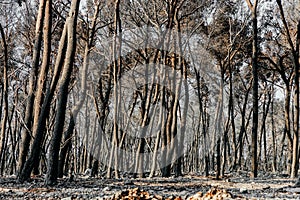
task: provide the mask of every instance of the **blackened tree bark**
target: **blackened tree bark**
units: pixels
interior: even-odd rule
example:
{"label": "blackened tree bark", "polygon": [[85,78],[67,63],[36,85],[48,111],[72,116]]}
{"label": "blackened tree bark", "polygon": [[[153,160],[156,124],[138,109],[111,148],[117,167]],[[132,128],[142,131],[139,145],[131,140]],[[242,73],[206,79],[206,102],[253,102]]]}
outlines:
{"label": "blackened tree bark", "polygon": [[295,76],[294,81],[295,79],[294,99],[294,126],[294,133],[293,150],[292,169],[291,173],[291,177],[294,178],[298,176],[299,162],[299,117],[300,113],[299,108],[299,102],[300,98],[299,93],[299,71],[300,67],[299,60],[299,55],[300,35],[300,22],[299,20],[297,27],[297,35],[296,48],[294,54],[293,52],[294,62],[294,66]]}
{"label": "blackened tree bark", "polygon": [[141,95],[142,101],[140,110],[141,114],[141,121],[140,123],[142,128],[141,129],[141,133],[138,146],[136,153],[136,162],[135,171],[138,175],[140,179],[144,177],[144,153],[146,142],[145,138],[144,138],[146,134],[148,122],[148,113],[150,105],[150,102],[152,94],[152,88],[149,93],[148,83],[148,79],[150,78],[147,71],[149,66],[148,67],[148,63],[146,63],[147,67],[145,74],[145,81],[144,88]]}
{"label": "blackened tree bark", "polygon": [[[272,101],[271,96],[271,89],[266,82],[265,84],[264,82],[264,94],[263,103],[262,107],[263,107],[262,115],[260,132],[259,147],[259,154],[258,156],[264,165],[266,171],[268,169],[267,148],[267,125],[267,119],[268,115],[270,112],[270,106]],[[262,149],[264,154],[264,157],[262,157],[262,156]],[[263,141],[263,146],[262,144]],[[265,159],[262,159],[263,158]]]}
{"label": "blackened tree bark", "polygon": [[[163,87],[160,92],[159,92],[158,92],[159,88],[159,85],[157,85],[156,88],[155,96],[158,96],[158,93],[161,95],[161,99],[159,103],[160,107],[158,123],[158,127],[161,127],[157,132],[154,149],[153,151],[153,155],[151,169],[149,176],[149,178],[152,178],[154,175],[156,167],[157,157],[159,144],[160,142],[161,134],[165,129],[165,121],[163,105],[165,100],[165,88]],[[163,81],[165,77],[163,75]]]}
{"label": "blackened tree bark", "polygon": [[[272,133],[272,149],[273,149],[272,153],[273,157],[272,162],[272,172],[276,172],[277,168],[277,149],[278,149],[276,145],[277,144],[276,139],[276,127],[274,117],[274,100],[272,100],[271,103],[271,111],[270,116],[271,114]],[[272,85],[271,88],[270,98],[273,99],[274,99],[275,94],[274,85]],[[275,76],[273,76],[273,80],[275,80]]]}
{"label": "blackened tree bark", "polygon": [[289,174],[291,173],[291,169],[292,153],[293,140],[291,128],[291,118],[290,114],[291,102],[291,90],[293,83],[293,79],[294,69],[291,68],[288,63],[285,67],[284,60],[287,55],[283,55],[283,56],[278,55],[278,61],[277,61],[268,54],[265,54],[263,58],[268,60],[273,68],[279,73],[283,82],[285,86],[284,108],[284,125],[283,142],[283,144],[285,139],[287,136],[288,142],[288,146],[289,150],[288,151],[287,166],[287,170]]}
{"label": "blackened tree bark", "polygon": [[29,150],[30,144],[31,136],[30,134],[32,126],[33,109],[34,101],[34,95],[36,84],[36,78],[38,73],[38,69],[40,58],[40,54],[42,41],[43,29],[43,25],[45,13],[46,0],[44,0],[40,2],[40,3],[38,15],[36,25],[36,32],[34,48],[33,50],[32,65],[29,81],[29,88],[28,95],[26,103],[26,108],[24,120],[24,127],[21,134],[22,136],[22,141],[20,149],[19,158],[18,168],[18,172],[19,174],[22,170]]}
{"label": "blackened tree bark", "polygon": [[258,124],[258,31],[257,18],[257,14],[258,0],[254,0],[254,3],[251,2],[251,0],[246,0],[247,3],[252,15],[253,34],[252,55],[252,68],[253,84],[252,88],[253,96],[253,113],[252,130],[252,134],[251,155],[251,168],[252,172],[251,176],[255,178],[256,177],[257,177],[258,164],[257,159],[257,146]]}
{"label": "blackened tree bark", "polygon": [[221,155],[221,149],[220,144],[221,146],[220,142],[221,144],[220,137],[217,141],[216,148],[216,180],[219,180],[220,179],[221,165],[221,157],[220,159]]}
{"label": "blackened tree bark", "polygon": [[[245,94],[244,101],[242,105],[243,106],[238,106],[240,107],[241,119],[241,125],[238,138],[239,150],[238,164],[241,169],[242,166],[243,151],[244,145],[244,137],[246,133],[248,123],[247,116],[247,110],[248,100],[251,89],[252,83],[252,81],[253,80],[249,81],[248,86],[247,85],[241,76],[240,79],[243,84],[244,89],[246,93]],[[250,119],[251,114],[250,112],[249,117]]]}
{"label": "blackened tree bark", "polygon": [[[214,138],[216,145],[215,150],[217,155],[216,156],[216,179],[219,179],[219,177],[221,174],[221,146],[220,148],[221,142],[221,134],[223,130],[223,113],[224,95],[224,76],[223,78],[224,73],[221,72],[222,77],[220,81],[220,89],[219,94],[217,107],[215,119],[216,123],[215,122]],[[224,142],[224,148],[226,145],[225,140]],[[221,71],[223,71],[222,68],[221,66]],[[226,138],[225,136],[224,139]]]}
{"label": "blackened tree bark", "polygon": [[[109,178],[111,177],[112,161],[114,158],[114,170],[115,178],[119,178],[118,167],[119,156],[118,155],[119,136],[118,125],[118,111],[119,113],[118,104],[120,99],[119,96],[120,95],[118,89],[118,81],[120,77],[121,71],[121,54],[122,34],[122,30],[120,14],[120,0],[115,0],[114,7],[114,35],[113,46],[112,50],[114,66],[113,67],[113,80],[114,88],[113,92],[114,104],[114,111],[113,134],[112,149],[110,157],[109,166],[107,172],[107,177]],[[117,45],[118,44],[121,46],[117,47]]]}
{"label": "blackened tree bark", "polygon": [[293,43],[291,33],[284,13],[283,8],[281,1],[282,0],[276,0],[277,4],[279,8],[281,19],[283,23],[286,33],[286,38],[290,47],[292,52],[294,71],[294,115],[293,136],[292,158],[291,175],[290,173],[291,178],[296,178],[298,174],[299,162],[299,109],[299,71],[300,65],[299,60],[299,56],[300,34],[300,21],[298,21],[297,28],[296,44]]}
{"label": "blackened tree bark", "polygon": [[180,6],[176,6],[174,20],[176,25],[177,31],[178,54],[178,62],[180,66],[180,70],[181,78],[179,85],[181,88],[183,83],[184,92],[184,96],[183,111],[181,118],[180,129],[180,135],[178,143],[177,153],[176,153],[178,158],[175,164],[175,176],[182,176],[182,170],[183,156],[180,155],[184,148],[184,141],[186,130],[187,121],[187,117],[189,98],[188,77],[188,65],[186,61],[183,56],[183,47],[181,31],[182,31],[180,18],[179,16],[179,12]]}
{"label": "blackened tree bark", "polygon": [[66,108],[68,97],[68,90],[71,76],[72,72],[75,54],[76,48],[76,33],[77,19],[80,1],[81,0],[72,0],[71,7],[69,12],[69,16],[66,22],[67,28],[67,48],[62,75],[59,82],[59,96],[56,115],[54,131],[50,143],[48,166],[46,181],[46,185],[52,185],[56,183],[58,174],[58,159],[60,147],[60,144],[64,127]]}
{"label": "blackened tree bark", "polygon": [[87,72],[89,64],[90,53],[91,49],[92,48],[94,43],[97,25],[97,20],[100,9],[100,5],[101,5],[100,1],[99,1],[97,6],[93,17],[91,30],[89,36],[86,41],[84,53],[84,59],[82,68],[81,73],[81,85],[80,98],[76,105],[72,108],[71,114],[67,130],[64,135],[64,143],[63,141],[64,146],[61,149],[59,157],[58,168],[58,177],[62,177],[63,176],[63,172],[65,160],[67,152],[70,147],[71,143],[71,137],[73,133],[75,127],[76,119],[80,109],[82,107],[86,97],[87,83]]}
{"label": "blackened tree bark", "polygon": [[[52,16],[52,0],[47,0],[46,2],[44,18],[43,42],[44,44],[42,62],[39,72],[39,74],[37,84],[37,88],[39,88],[35,93],[34,106],[33,115],[34,113],[33,122],[33,127],[36,127],[36,123],[38,123],[38,119],[40,114],[42,103],[44,99],[44,92],[46,89],[46,82],[47,76],[49,69],[51,54],[51,38]],[[38,173],[39,163],[40,162],[36,162],[34,168],[34,174]]]}
{"label": "blackened tree bark", "polygon": [[[35,137],[33,143],[31,147],[31,151],[18,178],[19,182],[23,182],[29,179],[33,168],[35,163],[39,162],[40,155],[41,151],[41,146],[44,140],[44,136],[46,128],[46,122],[49,116],[51,103],[53,98],[63,65],[65,59],[67,42],[66,38],[67,34],[67,23],[65,23],[62,34],[59,44],[58,53],[56,59],[53,76],[49,87],[46,92],[45,98],[42,106],[38,120],[38,123],[33,123],[36,124],[32,127]],[[41,89],[40,87],[36,90]]]}
{"label": "blackened tree bark", "polygon": [[[176,134],[175,131],[177,120],[178,99],[179,94],[178,89],[178,85],[174,79],[176,71],[176,66],[173,61],[169,67],[173,68],[173,73],[170,78],[165,82],[169,82],[172,93],[170,103],[169,109],[167,114],[166,121],[165,130],[161,133],[162,149],[163,152],[162,157],[162,176],[167,177],[171,176],[172,159],[174,151],[174,144],[176,143],[171,140],[174,139],[173,135]],[[164,44],[164,48],[168,50],[172,44],[172,38],[171,40],[172,31],[175,25],[175,11],[178,4],[178,0],[172,0],[167,2],[167,25],[166,23],[167,29],[164,33],[163,39],[165,39]],[[170,56],[167,51],[162,53],[162,59],[165,64],[169,63],[168,60],[168,56]]]}
{"label": "blackened tree bark", "polygon": [[205,153],[204,157],[205,175],[205,176],[209,176],[210,167],[209,164],[209,157],[210,157],[208,149],[208,144],[206,143],[207,139],[208,127],[208,118],[207,114],[206,107],[208,96],[208,91],[206,90],[207,88],[203,80],[203,77],[201,80],[200,72],[201,71],[195,68],[194,68],[196,80],[197,82],[197,95],[199,103],[199,110],[201,114],[202,129],[203,139],[203,148]]}
{"label": "blackened tree bark", "polygon": [[[5,146],[7,140],[6,133],[6,128],[8,120],[8,74],[8,48],[7,46],[5,34],[1,24],[0,25],[0,32],[2,40],[4,53],[4,58],[3,77],[3,87],[2,91],[4,95],[2,95],[4,99],[3,108],[0,108],[4,110],[3,117],[1,125],[0,146],[0,157],[1,169],[0,173],[2,176],[4,167],[5,159],[4,155],[6,147]],[[1,118],[1,114],[0,116]]]}

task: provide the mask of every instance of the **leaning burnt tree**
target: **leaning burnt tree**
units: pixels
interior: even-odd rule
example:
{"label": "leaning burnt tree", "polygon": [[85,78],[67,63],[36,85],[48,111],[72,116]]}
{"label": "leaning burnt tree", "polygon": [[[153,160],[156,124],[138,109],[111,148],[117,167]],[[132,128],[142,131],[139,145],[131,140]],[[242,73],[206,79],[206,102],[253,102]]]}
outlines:
{"label": "leaning burnt tree", "polygon": [[[46,125],[47,120],[50,114],[51,103],[53,99],[60,76],[61,71],[63,71],[66,79],[61,78],[60,85],[61,91],[63,96],[65,89],[68,85],[68,77],[71,72],[72,67],[74,59],[74,52],[76,48],[76,43],[71,40],[75,40],[76,23],[79,6],[79,1],[74,0],[71,5],[71,9],[69,12],[69,16],[66,20],[60,40],[59,45],[58,52],[54,68],[53,75],[52,79],[47,89],[43,89],[44,84],[40,84],[36,91],[46,91],[45,95],[43,99],[40,104],[36,104],[35,107],[41,106],[41,109],[36,108],[34,113],[35,115],[32,130],[32,132],[35,137],[32,145],[31,146],[31,150],[25,163],[19,175],[19,181],[22,182],[28,180],[33,169],[35,164],[39,163],[42,145],[45,137]],[[50,10],[52,5],[51,0],[46,1],[49,11],[47,12],[49,17],[48,19],[50,20]],[[39,77],[46,77],[47,70],[41,70]],[[61,106],[60,109],[65,109],[64,102],[59,102]],[[43,57],[43,62],[47,62],[49,58],[48,56]],[[44,41],[49,41],[49,34],[44,33],[47,40]],[[60,117],[64,117],[65,111],[62,110]],[[49,25],[49,21],[45,22],[45,26]],[[52,171],[48,171],[48,175],[51,175]],[[44,51],[44,55],[50,52]],[[47,181],[49,184],[55,181]],[[36,116],[38,113],[38,117]]]}
{"label": "leaning burnt tree", "polygon": [[22,137],[18,162],[18,168],[19,174],[22,170],[25,162],[29,151],[31,138],[31,133],[33,117],[33,112],[32,112],[34,105],[36,86],[36,82],[37,84],[36,78],[38,75],[38,69],[40,60],[41,48],[42,44],[43,30],[45,14],[46,0],[45,2],[44,0],[40,2],[37,19],[36,22],[35,41],[33,51],[32,59],[32,63],[28,86],[28,94],[26,102],[25,114],[24,119],[24,126],[25,126],[22,130],[21,139]]}
{"label": "leaning burnt tree", "polygon": [[[44,95],[46,80],[47,75],[49,67],[51,46],[51,8],[52,0],[46,1],[41,2],[39,9],[36,33],[37,40],[35,45],[33,57],[33,64],[31,73],[30,84],[29,96],[27,102],[28,106],[25,115],[25,125],[28,125],[23,132],[24,133],[22,147],[20,152],[19,165],[19,179],[21,182],[28,179],[32,170],[35,166],[39,164],[40,150],[43,139],[45,127],[41,126],[46,123],[46,119],[50,112],[43,112],[41,108],[43,104]],[[44,35],[44,47],[42,65],[38,76],[37,73],[39,65],[39,60],[41,48],[41,44],[43,33]],[[24,162],[28,153],[29,149],[30,137],[30,130],[35,138],[34,142],[33,142],[30,154],[26,162]],[[43,121],[40,115],[45,114],[45,119],[44,117]],[[39,81],[35,82],[37,76]],[[34,88],[37,83],[37,89]],[[48,106],[50,110],[50,101]],[[46,32],[42,32],[43,29]],[[37,130],[41,130],[40,132]]]}
{"label": "leaning burnt tree", "polygon": [[76,44],[76,32],[78,12],[79,8],[80,0],[73,0],[70,7],[69,16],[66,21],[67,33],[67,44],[66,55],[62,72],[59,83],[59,87],[58,91],[59,95],[57,109],[53,134],[50,143],[48,163],[47,167],[48,167],[46,182],[47,185],[52,185],[56,183],[58,176],[58,162],[59,158],[60,144],[62,139],[62,135],[64,130],[64,126],[66,111],[67,102],[69,93],[69,85],[75,58]]}
{"label": "leaning burnt tree", "polygon": [[86,38],[85,39],[84,53],[83,62],[80,74],[81,75],[80,79],[80,99],[76,103],[71,110],[68,127],[67,128],[63,136],[63,145],[60,151],[59,157],[58,168],[58,177],[63,177],[64,172],[64,168],[68,168],[68,166],[65,166],[66,157],[67,153],[71,147],[73,133],[75,128],[77,116],[84,103],[86,98],[87,88],[87,79],[88,71],[90,63],[90,55],[95,43],[95,38],[97,31],[98,27],[97,26],[97,21],[102,4],[101,0],[100,2],[99,0],[95,6],[95,9],[91,23],[91,27],[87,28],[88,33]]}

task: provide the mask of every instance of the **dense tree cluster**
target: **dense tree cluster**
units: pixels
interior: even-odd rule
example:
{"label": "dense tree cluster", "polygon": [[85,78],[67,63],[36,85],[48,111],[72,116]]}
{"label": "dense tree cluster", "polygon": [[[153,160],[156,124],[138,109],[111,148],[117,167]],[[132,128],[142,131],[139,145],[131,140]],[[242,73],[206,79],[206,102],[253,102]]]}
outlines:
{"label": "dense tree cluster", "polygon": [[209,0],[113,0],[109,1],[101,0],[41,0],[27,1],[0,1],[0,75],[0,175],[16,174],[20,183],[29,180],[32,175],[46,174],[45,183],[49,185],[56,184],[58,178],[83,173],[89,168],[92,176],[127,177],[180,176],[187,173],[214,175],[217,179],[232,171],[243,170],[251,172],[251,176],[256,177],[260,171],[284,171],[292,177],[298,177],[299,161],[299,88],[300,3],[293,0],[228,0],[213,1]]}

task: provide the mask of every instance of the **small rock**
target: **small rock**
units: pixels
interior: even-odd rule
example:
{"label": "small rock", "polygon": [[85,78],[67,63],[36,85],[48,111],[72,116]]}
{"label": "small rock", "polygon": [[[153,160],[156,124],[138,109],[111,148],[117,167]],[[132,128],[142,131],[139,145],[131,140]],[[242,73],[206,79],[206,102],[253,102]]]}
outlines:
{"label": "small rock", "polygon": [[73,198],[69,197],[65,197],[67,198],[63,198],[60,200],[71,200]]}
{"label": "small rock", "polygon": [[18,191],[14,193],[18,196],[23,196],[24,194],[24,192],[20,191]]}
{"label": "small rock", "polygon": [[244,194],[248,192],[246,188],[240,188],[240,193],[243,193]]}
{"label": "small rock", "polygon": [[103,188],[102,192],[103,191],[106,192],[104,191],[109,191],[111,188],[107,186],[108,187]]}

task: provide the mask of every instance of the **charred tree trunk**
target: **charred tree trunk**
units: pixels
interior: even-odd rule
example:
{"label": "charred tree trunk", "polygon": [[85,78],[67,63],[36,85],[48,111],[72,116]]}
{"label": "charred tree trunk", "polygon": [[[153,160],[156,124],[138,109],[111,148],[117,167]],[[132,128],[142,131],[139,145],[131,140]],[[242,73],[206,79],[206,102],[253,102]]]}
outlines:
{"label": "charred tree trunk", "polygon": [[[0,172],[1,176],[3,174],[5,159],[5,152],[7,141],[8,139],[6,134],[7,130],[8,114],[9,107],[8,106],[8,48],[7,46],[5,34],[1,24],[0,25],[0,32],[2,40],[4,53],[4,58],[3,77],[3,87],[2,91],[3,95],[2,95],[4,99],[3,108],[0,108],[4,110],[3,117],[2,121],[1,119],[1,124],[0,147],[0,158],[1,168]],[[0,117],[1,118],[1,114]]]}
{"label": "charred tree trunk", "polygon": [[294,115],[293,132],[293,136],[292,157],[291,174],[291,178],[296,178],[298,174],[299,164],[299,113],[299,71],[300,65],[299,60],[299,56],[300,34],[300,21],[298,21],[297,28],[297,33],[296,42],[295,44],[293,43],[291,33],[286,20],[281,0],[276,0],[277,5],[278,5],[282,22],[283,22],[284,28],[286,32],[286,38],[291,49],[293,58],[294,74]]}
{"label": "charred tree trunk", "polygon": [[67,49],[62,74],[59,85],[59,96],[54,130],[52,138],[50,142],[49,156],[48,161],[48,168],[46,180],[46,185],[51,185],[55,184],[57,180],[58,170],[58,162],[60,146],[64,125],[66,111],[66,107],[68,98],[68,90],[72,72],[75,57],[76,45],[76,33],[77,19],[80,1],[81,0],[73,0],[71,4],[70,12],[69,17],[66,22],[67,28]]}
{"label": "charred tree trunk", "polygon": [[253,34],[252,53],[252,71],[253,83],[252,87],[253,97],[252,99],[253,103],[253,114],[252,129],[252,133],[251,154],[251,168],[252,174],[250,175],[254,178],[257,177],[258,164],[257,157],[257,146],[258,124],[258,33],[257,16],[257,12],[258,0],[254,0],[254,1],[253,5],[250,0],[246,0],[248,6],[251,11],[252,15]]}
{"label": "charred tree trunk", "polygon": [[240,168],[242,165],[243,151],[244,145],[243,141],[245,133],[246,135],[247,123],[246,114],[248,102],[249,95],[251,88],[251,87],[252,84],[250,83],[248,88],[245,83],[243,81],[241,77],[240,78],[243,83],[244,87],[246,90],[245,99],[242,108],[240,109],[241,115],[241,125],[239,133],[238,142],[239,153],[238,164]]}
{"label": "charred tree trunk", "polygon": [[[120,0],[116,0],[114,6],[114,31],[113,50],[112,55],[113,53],[113,59],[112,59],[114,63],[113,69],[114,91],[113,89],[114,107],[114,114],[112,145],[111,157],[110,160],[107,173],[107,177],[110,178],[111,176],[111,170],[114,166],[115,178],[119,178],[118,167],[119,158],[118,153],[119,140],[118,121],[119,113],[118,106],[120,99],[120,92],[118,87],[118,83],[121,73],[121,54],[122,34],[122,30],[120,14]],[[112,159],[114,156],[114,165],[112,165]],[[118,48],[117,44],[121,45]]]}
{"label": "charred tree trunk", "polygon": [[[49,87],[46,93],[44,102],[43,103],[38,120],[38,123],[34,123],[33,130],[33,135],[36,135],[32,145],[30,153],[18,178],[21,183],[29,179],[35,163],[39,162],[42,144],[43,144],[46,127],[46,122],[49,116],[50,112],[50,107],[59,78],[60,74],[64,61],[66,50],[66,45],[67,25],[65,24],[60,41],[59,46],[58,52],[55,65],[53,77]],[[42,89],[41,87],[37,90]]]}
{"label": "charred tree trunk", "polygon": [[294,79],[295,83],[294,94],[294,125],[293,130],[294,128],[293,141],[293,154],[292,165],[291,178],[295,178],[298,176],[299,162],[299,116],[300,118],[299,103],[300,98],[299,93],[299,72],[300,66],[299,59],[299,55],[300,35],[300,22],[299,20],[297,27],[297,35],[296,48],[293,54],[294,56],[294,69],[295,75]]}
{"label": "charred tree trunk", "polygon": [[33,51],[32,66],[30,74],[29,83],[28,82],[29,88],[28,95],[26,103],[26,108],[24,120],[24,127],[21,134],[22,138],[22,141],[20,149],[19,158],[18,169],[18,173],[20,174],[23,168],[27,155],[29,151],[31,136],[32,124],[34,100],[34,95],[36,82],[36,78],[38,74],[38,69],[40,58],[40,54],[42,41],[43,29],[44,16],[45,14],[46,0],[42,0],[40,4],[39,9],[36,25],[36,31],[35,42]]}
{"label": "charred tree trunk", "polygon": [[292,155],[292,149],[293,139],[291,133],[291,127],[290,114],[290,110],[291,92],[289,83],[286,84],[285,95],[285,100],[284,110],[285,122],[284,131],[284,135],[286,135],[288,139],[288,149],[289,147],[288,155],[287,170],[290,174],[291,173],[291,169]]}
{"label": "charred tree trunk", "polygon": [[94,42],[94,38],[96,33],[96,24],[97,26],[96,20],[97,20],[100,9],[100,2],[99,2],[96,8],[93,19],[92,23],[92,27],[91,31],[90,36],[87,40],[85,45],[84,58],[83,64],[81,72],[81,89],[80,99],[77,103],[72,109],[72,110],[67,130],[64,135],[64,143],[63,141],[64,146],[61,149],[59,157],[58,168],[58,177],[62,177],[63,176],[63,172],[65,160],[67,152],[71,145],[71,137],[72,137],[75,126],[75,124],[78,113],[82,106],[84,102],[86,97],[87,83],[87,74],[89,63],[90,56],[90,52]]}
{"label": "charred tree trunk", "polygon": [[[39,88],[40,89],[36,91],[34,102],[34,113],[33,122],[34,122],[33,126],[35,127],[39,117],[42,104],[42,103],[44,99],[44,92],[46,88],[46,81],[50,63],[51,53],[51,37],[52,17],[52,0],[47,0],[46,2],[44,20],[44,39],[43,37],[44,45],[44,49],[43,53],[42,64],[40,70],[37,84],[37,88]],[[34,168],[34,174],[38,174],[39,162],[36,162]]]}

